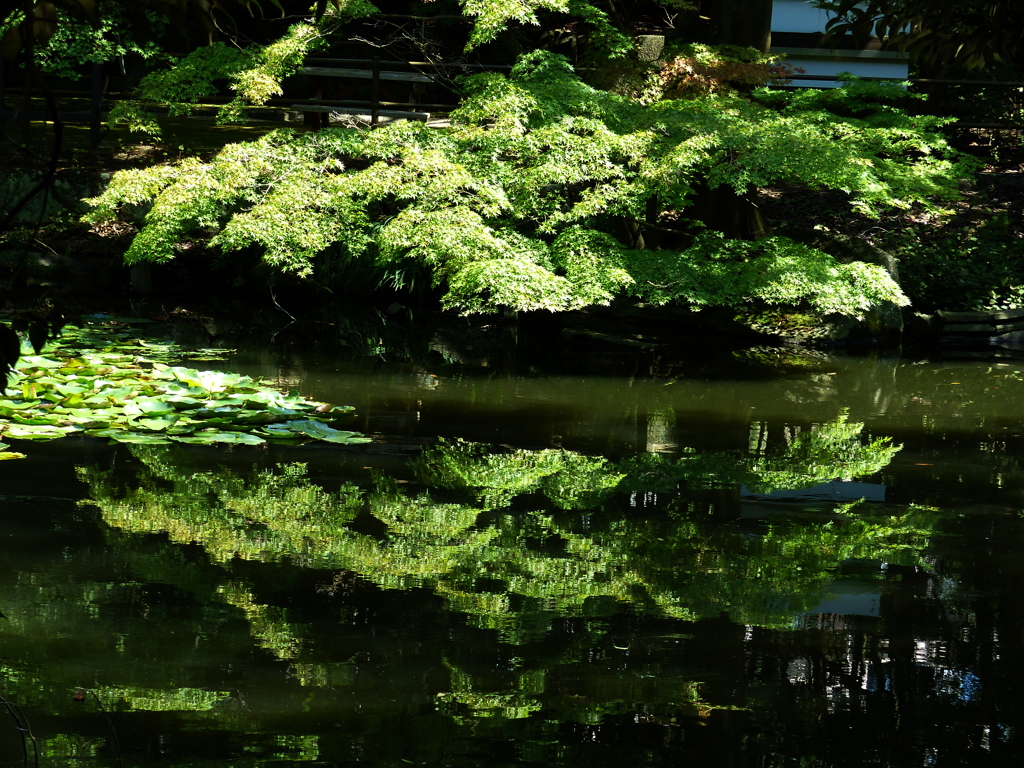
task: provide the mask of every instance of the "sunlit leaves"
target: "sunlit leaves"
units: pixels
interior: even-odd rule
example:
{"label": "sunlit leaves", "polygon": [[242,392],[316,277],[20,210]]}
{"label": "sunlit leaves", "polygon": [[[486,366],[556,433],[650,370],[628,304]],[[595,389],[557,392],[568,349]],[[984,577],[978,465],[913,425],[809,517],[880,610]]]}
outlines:
{"label": "sunlit leaves", "polygon": [[632,250],[623,252],[623,257],[638,282],[631,291],[651,302],[661,304],[681,297],[693,305],[740,305],[742,297],[761,300],[769,304],[792,304],[807,302],[821,312],[857,315],[882,302],[905,305],[909,302],[885,268],[860,262],[840,263],[820,251],[781,237],[769,237],[753,242],[730,240],[712,234],[699,238],[691,248],[680,254],[652,256],[651,252]]}
{"label": "sunlit leaves", "polygon": [[315,5],[316,11],[315,19],[319,20],[324,17],[325,13],[329,12],[329,17],[334,17],[346,20],[371,15],[378,12],[378,8],[366,0],[317,0]]}
{"label": "sunlit leaves", "polygon": [[[586,85],[563,57],[537,50],[521,57],[508,78],[489,73],[464,80],[464,101],[445,130],[399,122],[370,131],[327,129],[311,135],[277,131],[253,143],[230,145],[213,159],[115,176],[108,190],[90,202],[94,221],[118,215],[120,207],[152,200],[142,228],[128,252],[128,260],[172,258],[177,242],[199,235],[226,251],[258,247],[273,267],[307,277],[316,274],[319,255],[337,249],[386,275],[414,266],[428,271],[442,292],[442,305],[468,313],[511,309],[559,311],[606,303],[626,293],[653,303],[748,305],[751,301],[806,306],[818,312],[857,315],[882,301],[906,301],[887,274],[865,264],[841,264],[823,253],[776,236],[753,244],[711,235],[694,242],[692,234],[707,223],[687,219],[702,205],[698,192],[726,188],[743,195],[754,187],[783,183],[846,191],[854,208],[873,216],[884,207],[928,206],[957,194],[957,179],[970,171],[937,132],[940,119],[908,116],[894,105],[906,96],[899,88],[854,82],[821,95],[757,92],[751,99],[728,93],[645,104]],[[667,233],[659,250],[638,237]]]}
{"label": "sunlit leaves", "polygon": [[460,0],[465,13],[474,19],[474,27],[467,49],[490,41],[513,21],[525,24],[538,25],[537,12],[542,9],[565,13],[568,9],[568,0]]}
{"label": "sunlit leaves", "polygon": [[[290,465],[277,472],[260,472],[244,477],[225,471],[199,471],[182,462],[169,445],[132,448],[150,469],[134,489],[121,489],[103,472],[88,467],[80,472],[90,482],[96,501],[104,507],[112,523],[134,530],[166,531],[172,540],[184,543],[201,542],[218,562],[238,558],[275,561],[288,557],[310,566],[324,565],[325,545],[337,538],[350,535],[344,524],[353,519],[362,506],[361,494],[349,485],[331,494],[307,481],[303,465]],[[168,482],[172,484],[174,504],[166,505]]]}
{"label": "sunlit leaves", "polygon": [[809,487],[838,478],[847,480],[871,475],[885,468],[903,447],[892,444],[889,438],[879,438],[865,442],[861,438],[864,423],[849,422],[847,413],[843,412],[835,420],[800,431],[790,440],[781,453],[768,453],[758,449],[756,429],[752,429],[753,456],[749,466],[749,477],[744,480],[754,492],[768,492],[780,489],[796,489]]}
{"label": "sunlit leaves", "polygon": [[356,432],[337,430],[325,423],[351,410],[348,406],[331,406],[270,388],[249,377],[234,373],[165,365],[145,356],[148,349],[156,358],[169,356],[168,344],[125,343],[118,329],[100,328],[91,334],[76,329],[47,348],[47,355],[23,355],[6,396],[0,397],[0,433],[14,439],[49,440],[77,433],[118,442],[140,444],[168,443],[257,445],[272,441],[294,442],[312,440],[343,444],[369,442]]}
{"label": "sunlit leaves", "polygon": [[505,507],[517,495],[533,492],[542,488],[553,497],[561,508],[570,509],[600,500],[604,492],[614,487],[623,476],[610,470],[608,460],[598,457],[588,457],[562,450],[493,452],[486,445],[461,441],[441,441],[439,445],[426,450],[414,464],[418,476],[430,486],[471,491],[485,508]]}
{"label": "sunlit leaves", "polygon": [[622,255],[622,248],[616,240],[606,233],[577,227],[573,227],[563,231],[556,239],[552,247],[553,262],[573,285],[581,305],[608,303],[616,295],[635,282]]}
{"label": "sunlit leaves", "polygon": [[658,492],[670,492],[683,488],[698,489],[725,488],[743,485],[758,493],[767,493],[777,490],[796,490],[809,488],[839,478],[847,480],[869,476],[884,469],[902,448],[886,438],[865,440],[863,436],[864,424],[850,421],[845,411],[832,420],[801,429],[794,428],[782,446],[765,446],[764,424],[755,423],[751,428],[751,443],[747,453],[725,452],[686,452],[676,458],[661,454],[647,453],[628,458],[619,468],[626,476],[625,484]]}
{"label": "sunlit leaves", "polygon": [[[191,114],[196,104],[219,94],[221,81],[228,80],[236,97],[218,110],[218,123],[244,121],[246,107],[264,104],[268,99],[281,94],[281,81],[300,68],[304,58],[323,41],[316,28],[309,23],[292,25],[281,38],[268,45],[252,45],[244,49],[218,41],[196,50],[184,57],[172,68],[155,70],[143,77],[137,89],[137,95],[142,100],[164,104],[171,116]],[[124,101],[112,111],[110,121],[125,123],[132,129],[159,135],[160,125],[136,102]]]}

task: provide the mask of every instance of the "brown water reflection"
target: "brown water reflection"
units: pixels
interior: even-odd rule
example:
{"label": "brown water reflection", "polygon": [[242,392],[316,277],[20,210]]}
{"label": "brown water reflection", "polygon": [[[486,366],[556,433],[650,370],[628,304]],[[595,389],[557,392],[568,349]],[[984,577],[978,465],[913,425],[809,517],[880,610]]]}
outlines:
{"label": "brown water reflection", "polygon": [[[132,449],[86,441],[33,445],[29,460],[0,464],[5,482],[1,645],[6,695],[30,718],[44,765],[283,765],[645,765],[828,766],[1009,765],[1019,750],[1022,618],[1024,367],[1002,362],[935,363],[891,358],[749,357],[737,363],[674,363],[657,376],[491,375],[450,360],[419,368],[407,363],[357,363],[263,354],[235,358],[232,368],[301,389],[310,397],[357,406],[355,427],[376,436],[366,447]],[[73,701],[77,687],[97,691],[112,713],[121,755],[101,714]],[[21,742],[13,726],[0,743],[0,765],[21,765]],[[283,479],[281,461],[305,461],[309,474]],[[348,483],[363,495],[343,496]]]}

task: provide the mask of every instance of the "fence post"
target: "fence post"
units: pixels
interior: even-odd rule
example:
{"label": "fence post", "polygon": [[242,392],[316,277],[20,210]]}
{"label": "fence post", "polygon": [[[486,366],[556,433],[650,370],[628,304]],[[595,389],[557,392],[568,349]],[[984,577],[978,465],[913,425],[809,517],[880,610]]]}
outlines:
{"label": "fence post", "polygon": [[380,56],[372,56],[372,80],[371,97],[372,101],[371,112],[371,125],[376,126],[379,120],[380,98]]}
{"label": "fence post", "polygon": [[104,72],[104,64],[99,62],[92,62],[92,80],[90,110],[90,144],[94,146],[99,143],[101,135],[101,107],[105,81]]}
{"label": "fence post", "polygon": [[4,130],[6,126],[6,112],[4,95],[5,85],[5,76],[4,72],[5,68],[5,62],[0,61],[0,131]]}

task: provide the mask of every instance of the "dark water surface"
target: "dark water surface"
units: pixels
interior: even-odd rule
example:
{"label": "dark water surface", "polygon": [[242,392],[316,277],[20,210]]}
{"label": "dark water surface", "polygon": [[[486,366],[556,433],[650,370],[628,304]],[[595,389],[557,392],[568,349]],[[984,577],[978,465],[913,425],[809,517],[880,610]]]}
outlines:
{"label": "dark water surface", "polygon": [[514,375],[499,366],[469,370],[440,361],[436,367],[241,355],[229,365],[323,400],[357,406],[351,427],[375,436],[372,445],[279,447],[111,446],[86,438],[18,445],[30,458],[1,463],[0,659],[6,726],[0,725],[0,766],[331,766],[1009,766],[1020,759],[1024,634],[1024,365],[1010,361],[941,362],[816,356],[786,359],[766,355],[715,368],[681,363],[659,375]]}

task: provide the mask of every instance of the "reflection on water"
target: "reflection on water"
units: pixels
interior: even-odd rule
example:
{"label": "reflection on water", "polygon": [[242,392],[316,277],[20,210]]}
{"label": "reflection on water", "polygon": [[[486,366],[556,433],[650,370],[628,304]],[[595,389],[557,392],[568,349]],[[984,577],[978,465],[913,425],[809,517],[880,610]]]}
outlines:
{"label": "reflection on water", "polygon": [[182,446],[102,446],[93,441],[45,444],[5,472],[0,650],[11,725],[0,733],[0,765],[23,765],[24,749],[43,766],[192,765],[615,765],[1004,765],[1019,750],[1022,611],[1023,375],[1015,364],[937,364],[824,357],[745,363],[747,376],[697,367],[674,377],[480,377],[441,364],[432,370],[387,365],[364,373],[335,364],[238,359],[240,371],[300,385],[312,397],[356,406],[357,427],[376,436],[371,446],[212,450]]}

